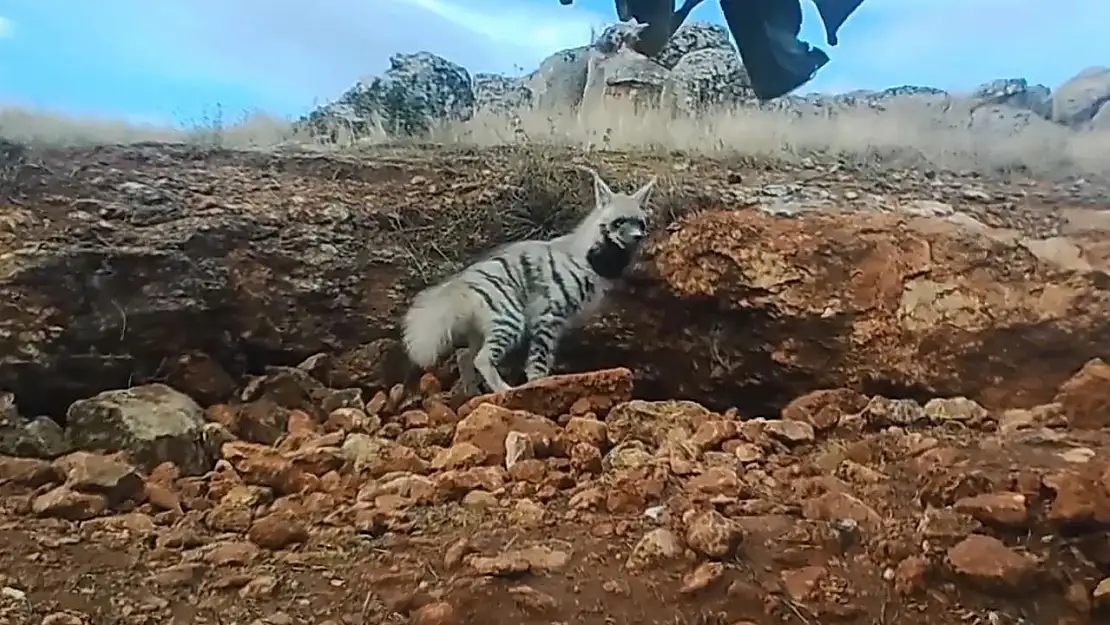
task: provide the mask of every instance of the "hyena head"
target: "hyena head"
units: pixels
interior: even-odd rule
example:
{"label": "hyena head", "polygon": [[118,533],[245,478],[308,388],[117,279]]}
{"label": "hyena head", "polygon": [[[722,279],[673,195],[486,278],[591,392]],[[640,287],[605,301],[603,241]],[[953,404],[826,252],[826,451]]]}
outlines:
{"label": "hyena head", "polygon": [[593,169],[579,167],[592,175],[595,200],[595,207],[586,222],[588,230],[582,235],[591,237],[587,258],[596,272],[607,279],[617,279],[632,263],[636,253],[647,236],[651,215],[648,205],[657,180],[655,176],[632,194],[614,192]]}

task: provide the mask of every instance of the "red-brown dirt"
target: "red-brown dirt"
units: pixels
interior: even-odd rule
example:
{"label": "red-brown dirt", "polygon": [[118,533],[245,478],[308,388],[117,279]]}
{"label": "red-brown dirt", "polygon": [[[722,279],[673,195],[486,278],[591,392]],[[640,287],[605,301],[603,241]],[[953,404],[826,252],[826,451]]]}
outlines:
{"label": "red-brown dirt", "polygon": [[621,369],[551,378],[498,397],[468,402],[462,419],[434,394],[381,393],[364,408],[338,408],[320,422],[301,409],[286,413],[284,431],[272,445],[230,438],[268,427],[265,412],[219,404],[206,412],[226,438],[215,472],[183,477],[170,463],[143,472],[121,456],[76,452],[53,461],[0,457],[3,617],[10,623],[584,623],[902,623],[971,622],[1091,623],[1103,613],[1110,560],[1110,439],[1105,428],[1109,385],[1090,384],[1107,369],[1096,361],[1066,386],[1055,405],[991,414],[969,400],[935,400],[925,406],[842,390],[819,391],[789,404],[780,421],[711,412],[691,402],[630,402],[629,372]]}

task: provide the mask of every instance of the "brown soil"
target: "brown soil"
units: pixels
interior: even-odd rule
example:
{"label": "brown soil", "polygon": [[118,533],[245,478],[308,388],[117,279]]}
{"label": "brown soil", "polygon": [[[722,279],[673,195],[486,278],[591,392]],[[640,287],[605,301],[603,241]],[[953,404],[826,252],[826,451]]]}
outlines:
{"label": "brown soil", "polygon": [[[246,420],[268,416],[216,403],[206,415],[242,440],[224,444],[216,470],[199,477],[180,476],[173,467],[133,468],[125,454],[52,461],[0,457],[0,623],[19,625],[210,623],[218,625],[408,623],[420,624],[698,624],[1088,624],[1110,617],[1110,389],[1105,364],[1094,362],[1054,403],[1034,409],[989,414],[970,401],[921,405],[841,390],[802,397],[783,410],[783,420],[757,420],[679,402],[633,403],[629,372],[595,372],[546,380],[538,390],[490,400],[528,413],[448,400],[433,379],[422,379],[421,391],[364,387],[365,409],[287,414],[279,440],[253,441]],[[384,214],[452,194],[451,204],[490,203],[481,180],[516,157],[498,153],[440,156],[384,153],[371,160],[185,153],[156,147],[50,152],[14,181],[21,190],[6,228],[24,240],[60,236],[76,201],[94,202],[133,171],[143,178],[172,177],[194,210],[214,201],[227,210],[248,211],[274,201],[321,207],[368,198]],[[1070,223],[1059,207],[1079,208],[1093,199],[1083,185],[980,180],[956,174],[691,162],[670,176],[670,200],[683,211],[711,204],[737,184],[771,187],[804,177],[825,190],[891,196],[927,188],[937,197],[994,198],[965,207],[987,225],[1054,236]],[[344,450],[356,434],[383,438],[392,446],[356,460]],[[619,379],[609,396],[596,393],[597,383]],[[631,168],[626,158],[612,157],[615,172]],[[529,433],[508,445],[506,431]],[[661,158],[636,165],[666,169]]]}

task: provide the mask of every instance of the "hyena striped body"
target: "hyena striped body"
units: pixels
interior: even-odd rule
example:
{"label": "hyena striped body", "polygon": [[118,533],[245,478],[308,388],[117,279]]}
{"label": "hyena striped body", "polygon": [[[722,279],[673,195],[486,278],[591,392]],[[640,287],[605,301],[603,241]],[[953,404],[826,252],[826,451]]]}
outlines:
{"label": "hyena striped body", "polygon": [[528,350],[524,373],[528,381],[550,374],[558,341],[568,328],[585,318],[594,310],[611,286],[631,264],[647,230],[649,215],[646,207],[655,183],[654,178],[633,194],[615,193],[590,169],[594,182],[595,208],[572,232],[549,241],[520,241],[502,247],[443,282],[419,293],[403,320],[404,343],[411,359],[421,367],[431,367],[448,349],[463,348],[457,360],[466,392],[478,392],[480,379],[493,392],[510,388],[496,368],[505,354],[526,339]]}

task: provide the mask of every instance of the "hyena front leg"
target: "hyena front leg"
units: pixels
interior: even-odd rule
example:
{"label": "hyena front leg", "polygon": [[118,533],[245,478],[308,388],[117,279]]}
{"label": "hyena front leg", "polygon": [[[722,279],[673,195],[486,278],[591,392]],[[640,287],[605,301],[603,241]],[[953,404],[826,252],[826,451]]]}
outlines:
{"label": "hyena front leg", "polygon": [[539,314],[530,328],[530,338],[527,359],[525,367],[525,377],[529,381],[548,376],[553,367],[558,342],[568,326],[570,321],[568,317],[553,310],[549,310]]}

